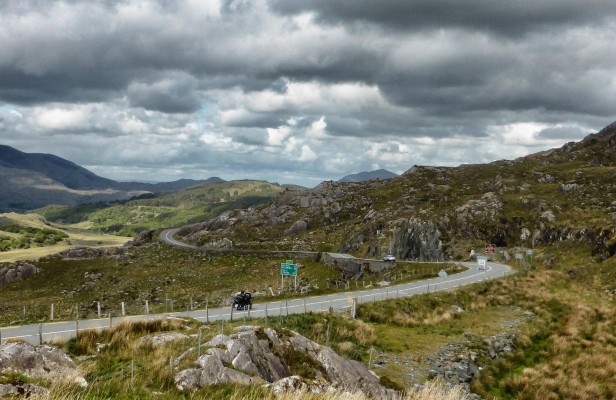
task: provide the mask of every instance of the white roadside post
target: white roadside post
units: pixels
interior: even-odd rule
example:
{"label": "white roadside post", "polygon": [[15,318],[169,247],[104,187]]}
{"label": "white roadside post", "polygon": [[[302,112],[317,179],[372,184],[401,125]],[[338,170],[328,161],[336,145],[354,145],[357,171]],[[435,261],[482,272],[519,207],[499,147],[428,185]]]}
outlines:
{"label": "white roadside post", "polygon": [[518,261],[518,266],[522,265],[521,264],[521,260],[523,259],[524,255],[521,253],[516,253],[515,255],[515,259],[519,260]]}
{"label": "white roadside post", "polygon": [[447,272],[443,269],[441,269],[438,273],[439,278],[440,276],[440,290],[443,290],[443,282],[444,278],[448,276]]}

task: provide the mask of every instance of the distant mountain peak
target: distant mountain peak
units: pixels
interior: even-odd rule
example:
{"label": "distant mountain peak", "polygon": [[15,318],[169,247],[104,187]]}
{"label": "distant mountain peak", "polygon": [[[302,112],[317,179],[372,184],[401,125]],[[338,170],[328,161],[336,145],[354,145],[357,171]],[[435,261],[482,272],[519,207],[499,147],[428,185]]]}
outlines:
{"label": "distant mountain peak", "polygon": [[340,182],[345,182],[349,183],[354,182],[363,182],[372,180],[377,179],[383,179],[381,180],[397,177],[398,175],[390,171],[383,169],[380,169],[372,171],[366,171],[355,174],[348,175],[337,181]]}
{"label": "distant mountain peak", "polygon": [[181,179],[174,182],[163,182],[154,184],[135,182],[119,182],[99,176],[75,163],[51,154],[33,153],[26,153],[9,146],[0,144],[0,203],[0,212],[16,211],[20,212],[45,206],[51,204],[67,204],[71,205],[89,202],[123,200],[146,193],[172,192],[195,186],[210,183],[219,183],[225,181],[215,176],[206,180]]}
{"label": "distant mountain peak", "polygon": [[112,187],[114,181],[98,176],[92,172],[72,162],[51,154],[37,153],[26,153],[6,145],[0,145],[0,166],[5,167],[36,172],[63,184],[67,187],[73,189],[99,189]]}

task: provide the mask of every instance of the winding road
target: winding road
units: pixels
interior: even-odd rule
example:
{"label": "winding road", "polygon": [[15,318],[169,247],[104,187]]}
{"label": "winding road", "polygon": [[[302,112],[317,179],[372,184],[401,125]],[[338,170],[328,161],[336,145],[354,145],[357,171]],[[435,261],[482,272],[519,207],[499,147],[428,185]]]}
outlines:
{"label": "winding road", "polygon": [[[485,270],[479,270],[477,263],[463,263],[467,270],[457,274],[389,286],[368,288],[360,290],[351,290],[341,293],[267,302],[255,303],[251,311],[241,311],[233,310],[229,307],[158,314],[141,315],[36,324],[20,326],[0,327],[0,343],[12,338],[18,338],[34,344],[59,340],[65,340],[75,336],[77,331],[85,329],[103,329],[122,321],[137,321],[160,318],[164,316],[189,317],[204,322],[249,318],[260,318],[312,312],[329,311],[353,313],[356,306],[364,303],[447,290],[486,280],[499,278],[512,273],[511,268],[505,265],[490,262]],[[166,230],[161,233],[161,240],[172,246],[188,250],[202,250],[178,241],[172,237],[177,230]]]}

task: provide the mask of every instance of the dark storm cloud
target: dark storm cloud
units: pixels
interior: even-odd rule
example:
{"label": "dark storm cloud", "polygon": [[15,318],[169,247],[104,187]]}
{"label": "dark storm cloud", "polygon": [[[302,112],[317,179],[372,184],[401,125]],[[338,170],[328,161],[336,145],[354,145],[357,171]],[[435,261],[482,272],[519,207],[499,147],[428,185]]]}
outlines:
{"label": "dark storm cloud", "polygon": [[466,1],[450,0],[415,0],[411,1],[385,0],[376,1],[368,0],[271,0],[273,9],[284,14],[295,14],[303,12],[315,12],[319,20],[327,23],[342,24],[353,22],[366,22],[376,24],[387,30],[394,29],[405,31],[413,31],[446,27],[454,27],[471,30],[486,30],[516,36],[535,30],[564,25],[594,23],[616,13],[616,3],[610,0],[584,2],[576,0],[505,1],[479,0]]}
{"label": "dark storm cloud", "polygon": [[201,100],[196,91],[198,84],[197,80],[192,76],[184,74],[174,74],[171,76],[160,78],[151,83],[136,83],[128,87],[128,97],[131,105],[151,110],[159,111],[167,113],[191,113],[198,110],[201,105]]}
{"label": "dark storm cloud", "polygon": [[129,80],[117,76],[112,76],[102,73],[73,74],[60,72],[53,72],[42,75],[29,74],[14,68],[0,68],[0,101],[18,104],[33,104],[49,102],[74,102],[103,101],[118,95],[119,90],[123,89]]}
{"label": "dark storm cloud", "polygon": [[[0,99],[14,103],[74,102],[103,101],[127,95],[132,105],[165,112],[193,112],[199,109],[201,98],[197,90],[240,87],[245,91],[284,90],[283,77],[297,81],[318,81],[323,83],[360,82],[378,86],[389,101],[402,106],[420,108],[436,115],[451,115],[479,110],[490,112],[500,108],[525,110],[543,107],[549,110],[607,115],[613,108],[613,102],[575,102],[567,92],[583,92],[594,98],[594,91],[580,89],[569,78],[583,74],[590,65],[562,65],[566,60],[558,59],[558,68],[564,71],[563,81],[546,77],[543,71],[553,68],[549,60],[543,60],[544,49],[563,53],[582,45],[574,40],[556,46],[544,37],[505,40],[473,32],[488,28],[528,30],[536,26],[550,25],[559,29],[594,18],[600,21],[616,8],[613,2],[568,2],[495,3],[490,1],[360,2],[335,1],[273,2],[274,9],[291,14],[306,10],[314,10],[322,21],[336,22],[342,30],[302,36],[298,27],[288,23],[288,41],[267,32],[267,10],[250,2],[226,1],[221,7],[222,16],[218,19],[197,19],[195,24],[181,24],[187,16],[178,3],[167,1],[154,2],[133,11],[124,11],[132,3],[128,1],[97,3],[74,1],[67,3],[29,2],[31,23],[14,29],[28,28],[27,33],[2,47],[4,55],[0,55]],[[356,20],[372,21],[386,27],[407,26],[408,33],[388,35],[369,27],[356,30],[349,24]],[[29,8],[18,2],[8,2],[7,11],[25,13]],[[169,81],[165,76],[179,71],[183,81]],[[254,119],[256,126],[264,126],[264,118]],[[52,21],[63,18],[68,21],[66,25]],[[8,31],[18,22],[11,21]]]}
{"label": "dark storm cloud", "polygon": [[[306,174],[312,176],[348,168],[359,170],[392,164],[401,172],[416,160],[437,163],[468,162],[461,154],[476,161],[498,155],[490,140],[519,146],[499,156],[522,155],[526,149],[557,144],[609,123],[616,108],[616,41],[616,4],[613,0],[512,2],[435,0],[402,1],[332,0],[224,0],[218,1],[128,0],[85,1],[6,0],[0,2],[0,100],[0,139],[28,138],[26,150],[41,150],[38,143],[62,152],[76,161],[95,159],[100,147],[100,165],[147,169],[164,162],[175,175],[194,163],[205,169],[271,171],[274,177],[286,167],[291,175]],[[98,149],[83,155],[77,148],[91,141]],[[345,148],[370,155],[356,159],[346,154]],[[481,143],[460,152],[465,140]],[[121,135],[122,146],[110,142]],[[522,133],[526,141],[513,140]]]}

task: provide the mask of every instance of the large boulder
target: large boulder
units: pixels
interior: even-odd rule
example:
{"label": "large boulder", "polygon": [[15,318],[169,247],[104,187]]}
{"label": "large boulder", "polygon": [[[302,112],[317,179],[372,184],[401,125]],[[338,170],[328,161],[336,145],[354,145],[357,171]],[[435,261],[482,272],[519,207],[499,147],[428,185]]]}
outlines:
{"label": "large boulder", "polygon": [[285,231],[285,234],[290,235],[298,235],[306,232],[308,228],[308,223],[305,221],[300,219],[300,220],[295,221],[289,229]]}
{"label": "large boulder", "polygon": [[7,267],[0,270],[0,286],[12,283],[13,282],[25,279],[41,271],[34,266],[28,263],[19,265],[12,264]]}
{"label": "large boulder", "polygon": [[148,244],[152,242],[155,236],[156,230],[150,229],[152,230],[147,230],[140,233],[132,240],[126,243],[125,243],[124,247],[135,247],[142,246]]}
{"label": "large boulder", "polygon": [[37,346],[22,342],[10,342],[0,346],[0,371],[7,373],[21,374],[34,379],[60,380],[81,385],[86,386],[87,382],[73,360],[61,350],[57,348],[45,345]]}
{"label": "large boulder", "polygon": [[[401,397],[398,393],[379,384],[379,378],[364,365],[356,361],[350,361],[334,352],[331,348],[320,345],[294,332],[288,333],[282,336],[272,329],[245,326],[237,328],[235,333],[229,336],[218,335],[204,346],[210,347],[196,362],[197,368],[184,370],[178,373],[175,378],[176,386],[181,390],[196,389],[213,384],[243,384],[266,383],[277,392],[292,391],[321,392],[339,390],[361,391],[372,398],[387,399],[395,399]],[[293,366],[286,363],[301,362],[314,369],[311,377],[292,376]]]}
{"label": "large boulder", "polygon": [[334,388],[344,390],[361,391],[371,398],[386,399],[398,398],[398,394],[391,389],[387,389],[380,385],[378,376],[372,372],[363,364],[357,361],[347,359],[337,354],[334,350],[329,347],[320,345],[294,332],[294,335],[290,337],[289,342],[295,350],[305,353],[314,361],[321,365],[326,373],[327,379]]}

